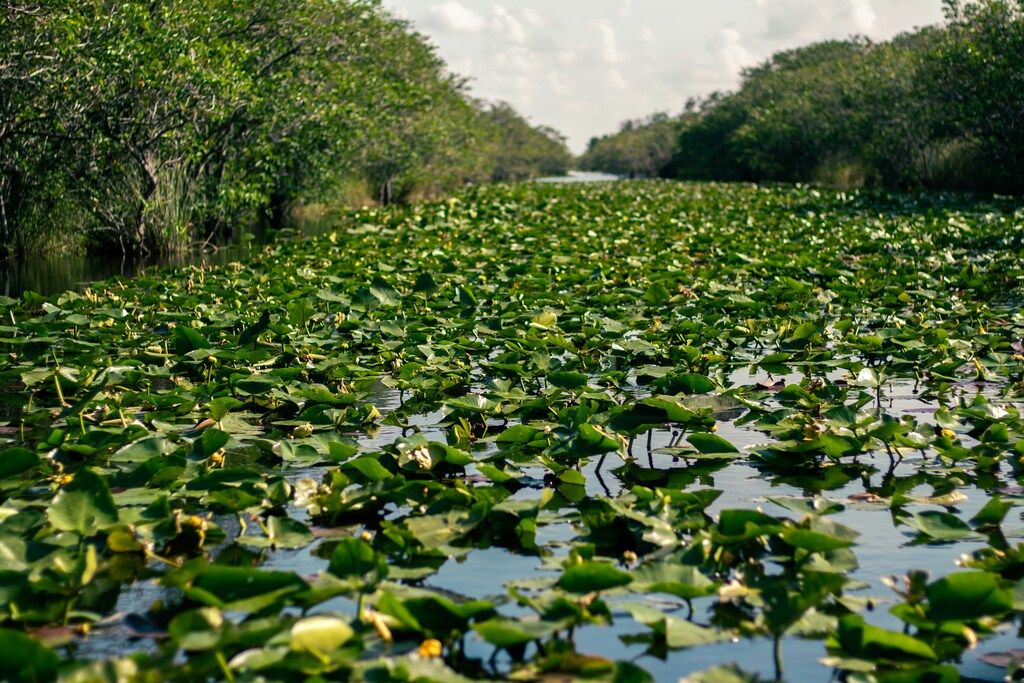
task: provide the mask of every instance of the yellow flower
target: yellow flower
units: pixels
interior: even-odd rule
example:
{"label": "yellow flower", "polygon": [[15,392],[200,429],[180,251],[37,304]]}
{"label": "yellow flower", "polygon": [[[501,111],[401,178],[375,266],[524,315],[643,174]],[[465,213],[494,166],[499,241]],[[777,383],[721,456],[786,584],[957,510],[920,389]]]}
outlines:
{"label": "yellow flower", "polygon": [[185,523],[188,525],[198,529],[205,529],[207,526],[207,520],[197,515],[192,515],[186,518]]}
{"label": "yellow flower", "polygon": [[421,657],[429,659],[441,657],[443,648],[442,644],[439,640],[433,639],[427,639],[421,643],[418,649],[418,652]]}
{"label": "yellow flower", "polygon": [[957,438],[957,434],[952,430],[947,428],[941,429],[941,436],[952,440]]}

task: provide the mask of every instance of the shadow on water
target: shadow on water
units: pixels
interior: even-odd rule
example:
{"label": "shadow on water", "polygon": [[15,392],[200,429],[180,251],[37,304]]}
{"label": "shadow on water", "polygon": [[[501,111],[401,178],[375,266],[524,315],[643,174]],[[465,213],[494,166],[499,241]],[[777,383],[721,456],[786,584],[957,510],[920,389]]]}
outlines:
{"label": "shadow on water", "polygon": [[[7,263],[0,260],[0,296],[16,298],[29,291],[46,296],[52,296],[70,290],[80,291],[91,283],[117,276],[134,277],[147,268],[184,265],[218,265],[244,259],[254,247],[264,245],[277,239],[324,234],[337,225],[335,220],[329,212],[322,216],[305,217],[295,221],[284,230],[274,231],[256,227],[236,241],[211,250],[190,252],[159,258],[141,258],[115,253],[103,255],[72,253],[46,253]],[[540,178],[536,182],[557,184],[616,181],[621,178],[612,174],[572,171],[567,176]]]}
{"label": "shadow on water", "polygon": [[103,255],[74,253],[44,253],[8,263],[0,261],[0,296],[16,298],[29,291],[49,297],[70,290],[80,291],[91,283],[117,276],[134,277],[147,268],[192,265],[218,265],[245,259],[254,248],[279,239],[317,235],[327,231],[336,224],[330,216],[311,218],[305,218],[280,231],[257,229],[247,233],[235,242],[202,251],[195,251],[158,258],[143,258],[117,253]]}

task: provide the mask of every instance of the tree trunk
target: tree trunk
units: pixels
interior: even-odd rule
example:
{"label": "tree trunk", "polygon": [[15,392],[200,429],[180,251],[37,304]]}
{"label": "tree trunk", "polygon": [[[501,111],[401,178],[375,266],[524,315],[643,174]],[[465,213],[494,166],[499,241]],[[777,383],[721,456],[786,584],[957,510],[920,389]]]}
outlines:
{"label": "tree trunk", "polygon": [[287,227],[288,221],[290,214],[290,203],[287,197],[283,193],[274,191],[271,195],[269,202],[269,216],[270,227],[274,230],[280,230]]}
{"label": "tree trunk", "polygon": [[383,206],[390,206],[394,201],[394,192],[393,188],[394,180],[392,177],[388,177],[380,186],[380,204]]}
{"label": "tree trunk", "polygon": [[[129,226],[134,232],[135,252],[139,254],[149,254],[151,245],[147,244],[148,234],[146,223],[146,210],[157,188],[156,176],[157,168],[156,162],[147,154],[141,164],[143,186],[140,193],[139,201],[132,220],[133,225]],[[151,246],[159,248],[160,244]]]}
{"label": "tree trunk", "polygon": [[20,173],[14,169],[9,169],[0,179],[0,262],[11,258],[18,245],[15,244],[15,226],[20,207],[22,195],[22,183]]}

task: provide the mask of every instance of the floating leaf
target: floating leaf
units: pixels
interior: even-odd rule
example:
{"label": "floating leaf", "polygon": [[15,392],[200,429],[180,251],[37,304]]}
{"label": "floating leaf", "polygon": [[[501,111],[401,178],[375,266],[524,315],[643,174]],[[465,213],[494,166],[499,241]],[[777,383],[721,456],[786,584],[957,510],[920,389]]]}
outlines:
{"label": "floating leaf", "polygon": [[98,475],[84,467],[76,473],[71,482],[61,489],[47,509],[47,517],[54,528],[64,531],[72,531],[84,537],[89,537],[118,523],[118,511],[106,482]]}

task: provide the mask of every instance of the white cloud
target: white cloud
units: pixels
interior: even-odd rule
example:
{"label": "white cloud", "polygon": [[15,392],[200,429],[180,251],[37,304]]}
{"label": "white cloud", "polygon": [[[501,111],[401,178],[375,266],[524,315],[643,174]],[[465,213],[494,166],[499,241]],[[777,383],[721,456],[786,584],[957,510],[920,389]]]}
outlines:
{"label": "white cloud", "polygon": [[522,18],[525,23],[532,28],[537,29],[547,28],[548,24],[545,18],[537,11],[531,8],[525,8],[521,13]]}
{"label": "white cloud", "polygon": [[556,60],[559,67],[569,67],[574,66],[579,63],[579,58],[576,50],[569,48],[563,48],[556,53]]}
{"label": "white cloud", "polygon": [[430,9],[428,25],[455,33],[479,33],[487,27],[487,21],[480,15],[456,0],[447,0]]}
{"label": "white cloud", "polygon": [[505,35],[511,39],[514,43],[521,43],[525,42],[527,36],[523,24],[502,5],[495,5],[493,10],[494,18],[492,25],[495,31]]}
{"label": "white cloud", "polygon": [[591,136],[616,129],[620,121],[656,111],[679,111],[687,98],[737,86],[741,69],[757,64],[775,51],[829,38],[841,38],[861,32],[877,39],[942,19],[940,0],[719,0],[715,2],[668,0],[383,0],[383,5],[407,18],[430,36],[453,71],[472,78],[472,94],[486,100],[505,99],[533,121],[554,126],[569,136],[573,149],[579,152]]}
{"label": "white cloud", "polygon": [[859,33],[867,34],[874,30],[878,18],[872,0],[850,0],[850,10],[852,22]]}
{"label": "white cloud", "polygon": [[564,80],[560,74],[556,71],[549,72],[547,81],[552,92],[562,97],[567,97],[572,95],[572,89]]}
{"label": "white cloud", "polygon": [[731,76],[734,78],[745,68],[753,65],[757,60],[744,44],[740,33],[736,28],[729,27],[719,30],[719,44],[716,52],[717,60],[721,67],[722,75],[727,77]]}
{"label": "white cloud", "polygon": [[844,37],[849,34],[870,33],[876,29],[878,17],[873,0],[754,0],[754,4],[765,18],[763,37],[768,41],[789,47],[819,39],[825,35],[836,37]]}
{"label": "white cloud", "polygon": [[607,82],[609,86],[617,90],[627,90],[627,83],[621,71],[616,68],[612,68],[607,75]]}
{"label": "white cloud", "polygon": [[600,38],[601,46],[601,58],[604,64],[609,65],[614,65],[620,63],[621,59],[618,47],[618,43],[615,31],[610,21],[602,21],[597,24],[597,30]]}

